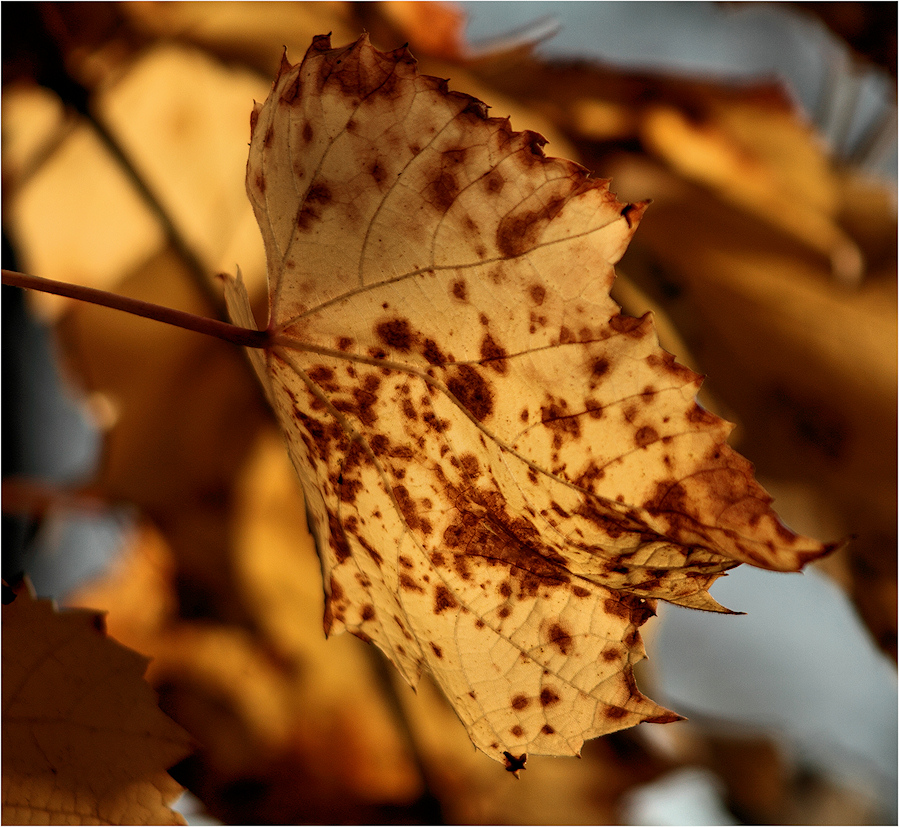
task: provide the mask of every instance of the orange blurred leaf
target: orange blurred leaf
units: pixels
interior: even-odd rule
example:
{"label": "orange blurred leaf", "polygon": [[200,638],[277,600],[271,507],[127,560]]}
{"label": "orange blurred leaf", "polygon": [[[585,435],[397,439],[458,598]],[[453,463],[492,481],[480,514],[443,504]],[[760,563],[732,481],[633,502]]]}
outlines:
{"label": "orange blurred leaf", "polygon": [[106,637],[102,615],[89,610],[58,612],[49,600],[35,600],[28,588],[23,588],[12,603],[3,607],[3,819],[5,823],[52,824],[183,824],[183,820],[167,806],[180,794],[181,788],[165,771],[192,751],[189,736],[159,710],[153,692],[143,678],[148,659]]}

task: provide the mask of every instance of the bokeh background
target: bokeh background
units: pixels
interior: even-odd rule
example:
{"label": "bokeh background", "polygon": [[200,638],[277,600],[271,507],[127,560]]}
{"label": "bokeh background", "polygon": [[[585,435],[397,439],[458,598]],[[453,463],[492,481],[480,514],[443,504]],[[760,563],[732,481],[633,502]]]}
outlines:
{"label": "bokeh background", "polygon": [[250,107],[267,94],[284,45],[297,62],[315,34],[331,31],[334,44],[349,42],[365,29],[382,50],[407,42],[423,68],[550,139],[548,152],[581,161],[625,200],[654,199],[620,270],[615,296],[630,315],[654,310],[662,344],[708,377],[702,402],[738,425],[731,440],[751,460],[790,527],[825,540],[853,536],[848,547],[801,575],[777,575],[741,567],[715,585],[715,599],[747,615],[722,617],[668,607],[645,629],[650,659],[638,679],[649,696],[689,716],[685,724],[645,727],[590,742],[581,761],[531,759],[520,784],[471,748],[460,724],[427,682],[415,695],[358,639],[322,639],[319,573],[292,470],[243,356],[222,343],[93,307],[3,287],[3,571],[9,582],[28,572],[39,594],[108,611],[109,633],[154,659],[148,673],[165,709],[204,745],[173,772],[194,794],[181,803],[192,823],[408,823],[861,824],[896,823],[896,5],[891,3],[319,3],[3,4],[3,267],[116,291],[210,316],[223,313],[214,274],[239,267],[262,305],[265,257],[243,188]]}

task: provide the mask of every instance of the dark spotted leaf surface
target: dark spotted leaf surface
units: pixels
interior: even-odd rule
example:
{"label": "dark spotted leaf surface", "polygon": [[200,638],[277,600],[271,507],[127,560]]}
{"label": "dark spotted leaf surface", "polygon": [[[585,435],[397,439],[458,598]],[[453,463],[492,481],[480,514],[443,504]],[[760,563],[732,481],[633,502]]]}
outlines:
{"label": "dark spotted leaf surface", "polygon": [[[349,631],[380,646],[412,685],[428,670],[449,698],[477,746],[496,760],[521,768],[526,753],[570,755],[587,739],[644,721],[666,722],[679,717],[641,695],[631,669],[645,655],[638,629],[654,612],[656,600],[722,611],[706,590],[722,572],[740,563],[793,571],[828,549],[781,526],[747,462],[724,444],[730,426],[694,402],[700,379],[659,347],[650,317],[624,317],[609,296],[614,270],[645,208],[619,203],[607,186],[574,163],[544,156],[539,134],[512,131],[506,119],[488,117],[486,105],[418,72],[408,51],[378,52],[364,36],[348,47],[332,49],[328,37],[317,37],[300,65],[283,64],[268,100],[254,109],[247,186],[264,237],[269,271],[271,348],[250,354],[287,436],[289,451],[301,480],[324,569],[327,632]],[[234,320],[251,327],[250,303],[239,279],[225,286]]]}

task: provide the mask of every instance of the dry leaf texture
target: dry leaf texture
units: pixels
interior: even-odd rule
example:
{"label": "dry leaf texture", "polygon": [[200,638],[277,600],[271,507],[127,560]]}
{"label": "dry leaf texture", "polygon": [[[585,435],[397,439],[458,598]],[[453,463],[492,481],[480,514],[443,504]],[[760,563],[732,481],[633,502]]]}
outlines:
{"label": "dry leaf texture", "polygon": [[[269,271],[271,347],[252,358],[286,432],[291,456],[301,478],[326,580],[326,631],[348,630],[379,645],[413,686],[422,670],[431,671],[481,750],[516,770],[523,754],[576,755],[584,739],[643,722],[677,719],[637,690],[631,667],[645,655],[637,627],[653,614],[656,598],[695,608],[722,610],[706,590],[722,572],[740,563],[793,571],[827,549],[782,527],[746,461],[724,444],[730,426],[695,404],[700,378],[659,347],[651,319],[624,317],[609,296],[615,269],[645,206],[619,204],[607,185],[572,162],[545,157],[539,134],[512,131],[508,120],[488,117],[485,104],[420,73],[407,50],[379,53],[364,36],[348,47],[333,50],[328,37],[317,37],[300,65],[283,62],[269,99],[254,109],[247,186],[265,241]],[[233,317],[251,326],[250,304],[240,280],[225,285]]]}
{"label": "dry leaf texture", "polygon": [[3,611],[3,823],[12,824],[183,824],[182,818],[168,807],[182,790],[166,770],[190,753],[190,737],[160,711],[153,692],[143,678],[148,659],[106,637],[101,614],[87,610],[57,612],[50,601],[36,600],[24,590]]}

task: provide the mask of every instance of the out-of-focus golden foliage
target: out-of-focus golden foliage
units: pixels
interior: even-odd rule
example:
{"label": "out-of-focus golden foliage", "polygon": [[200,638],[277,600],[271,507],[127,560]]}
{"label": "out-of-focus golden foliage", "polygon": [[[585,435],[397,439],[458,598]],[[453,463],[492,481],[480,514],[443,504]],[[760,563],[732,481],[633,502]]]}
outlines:
{"label": "out-of-focus golden foliage", "polygon": [[153,692],[143,679],[148,659],[106,636],[102,615],[89,610],[58,611],[51,601],[35,599],[26,580],[2,611],[3,633],[3,821],[12,824],[184,824],[183,818],[168,807],[182,791],[165,769],[191,752],[191,738],[157,709]]}
{"label": "out-of-focus golden foliage", "polygon": [[[459,14],[436,3],[338,3],[104,4],[30,6],[22,12],[20,44],[4,53],[3,138],[4,227],[22,271],[94,286],[211,316],[223,312],[215,274],[239,265],[253,296],[264,299],[264,255],[244,186],[250,109],[268,93],[284,44],[297,61],[315,35],[331,31],[334,44],[352,41],[364,27],[380,50],[408,43],[425,73],[452,78],[451,87],[487,100],[516,126],[545,133],[551,154],[572,158],[607,178],[621,200],[654,199],[620,268],[615,297],[632,316],[654,309],[663,342],[687,365],[710,376],[702,392],[718,412],[737,422],[737,445],[778,500],[778,509],[795,530],[824,539],[855,538],[823,565],[847,590],[879,645],[896,656],[896,218],[892,199],[883,188],[835,159],[782,93],[769,85],[745,86],[617,71],[599,66],[551,66],[522,45],[485,55],[468,50]],[[734,809],[748,820],[796,820],[799,791],[785,781],[784,760],[756,743],[752,765],[768,780],[739,790],[741,747],[710,743],[697,733],[672,736],[665,752],[637,732],[588,743],[582,762],[530,759],[521,784],[474,751],[451,711],[427,683],[414,696],[385,672],[374,650],[347,636],[324,642],[320,577],[294,475],[244,356],[226,344],[98,308],[37,296],[32,306],[53,323],[68,372],[104,435],[101,466],[76,492],[100,502],[133,505],[138,518],[115,569],[70,600],[107,611],[110,634],[154,659],[148,677],[160,691],[163,708],[203,745],[176,773],[216,817],[231,822],[534,823],[617,823],[624,792],[684,763],[706,763],[725,780]]]}

